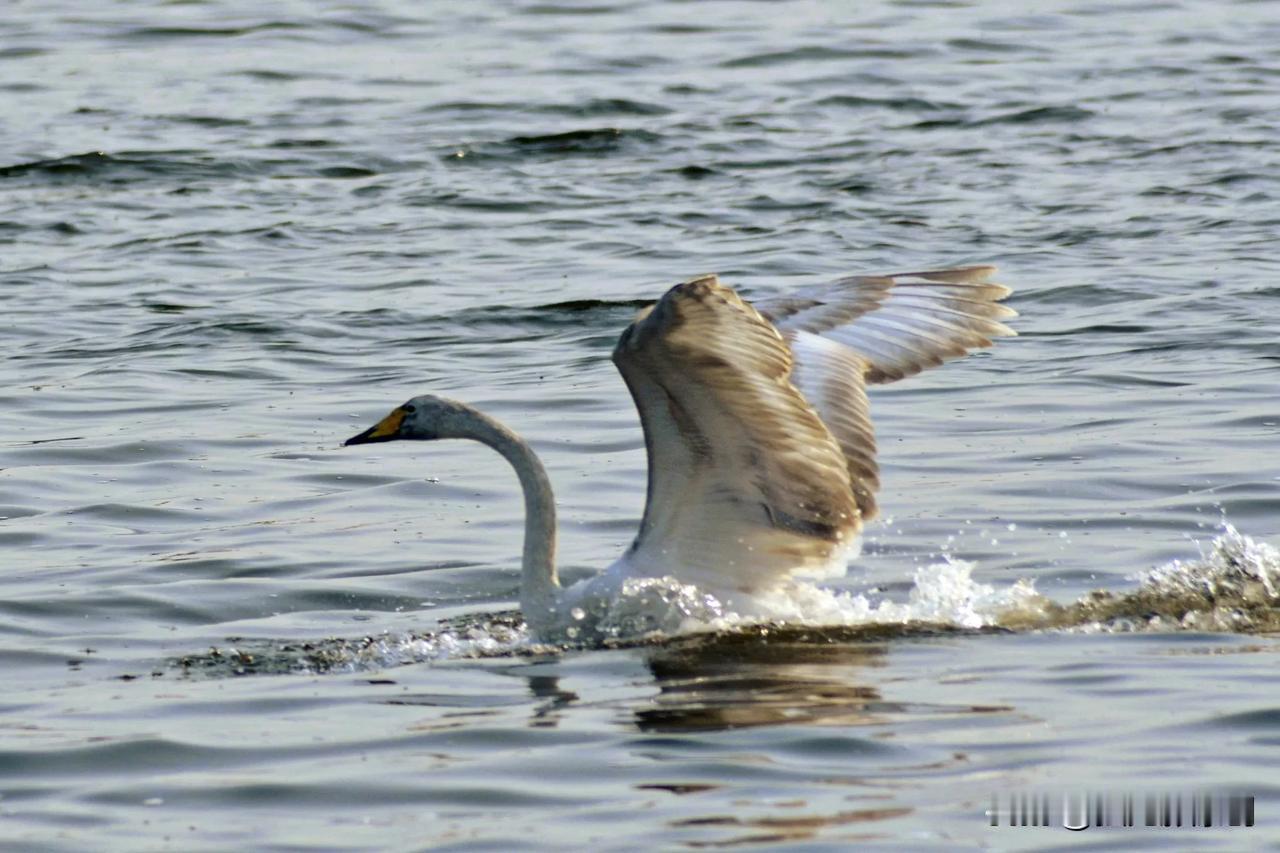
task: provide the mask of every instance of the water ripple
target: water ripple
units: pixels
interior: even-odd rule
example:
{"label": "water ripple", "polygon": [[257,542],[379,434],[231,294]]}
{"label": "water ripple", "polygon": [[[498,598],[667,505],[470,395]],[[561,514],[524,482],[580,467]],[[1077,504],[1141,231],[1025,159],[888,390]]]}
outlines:
{"label": "water ripple", "polygon": [[[478,847],[610,848],[856,844],[943,849],[992,843],[981,813],[993,793],[1051,778],[1152,789],[1196,767],[1195,784],[1253,784],[1262,815],[1274,811],[1274,616],[1262,552],[1280,534],[1276,332],[1277,21],[1269,3],[1142,2],[1014,8],[956,0],[900,0],[854,7],[818,3],[476,2],[436,15],[409,1],[262,9],[245,1],[11,5],[4,16],[0,252],[8,377],[0,396],[10,428],[0,446],[0,654],[7,685],[0,720],[4,841],[16,849],[248,849]],[[1020,338],[870,395],[879,444],[884,519],[868,527],[863,558],[798,620],[687,635],[534,649],[513,616],[524,508],[511,471],[482,447],[410,443],[355,455],[339,443],[408,396],[432,391],[476,402],[524,434],[544,459],[557,492],[564,577],[584,578],[626,549],[645,498],[644,434],[608,352],[634,314],[677,280],[712,271],[753,299],[857,272],[996,262],[1014,290]],[[986,606],[1025,580],[1010,614]],[[1224,518],[1242,533],[1213,540]]]}

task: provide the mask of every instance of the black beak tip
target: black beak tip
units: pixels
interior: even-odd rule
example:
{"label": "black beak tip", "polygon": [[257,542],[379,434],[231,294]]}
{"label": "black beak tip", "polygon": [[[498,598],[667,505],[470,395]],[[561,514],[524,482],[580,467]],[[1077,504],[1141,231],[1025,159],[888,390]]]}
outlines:
{"label": "black beak tip", "polygon": [[377,440],[369,437],[373,430],[371,428],[350,438],[343,442],[342,446],[346,447],[349,446],[370,443]]}

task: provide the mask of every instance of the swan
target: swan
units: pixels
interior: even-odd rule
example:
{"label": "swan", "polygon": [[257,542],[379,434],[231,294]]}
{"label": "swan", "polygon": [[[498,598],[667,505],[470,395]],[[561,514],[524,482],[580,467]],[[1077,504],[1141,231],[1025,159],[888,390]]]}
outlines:
{"label": "swan", "polygon": [[648,458],[647,498],[638,533],[627,551],[605,571],[565,589],[556,574],[556,508],[547,472],[529,445],[500,422],[460,402],[428,394],[414,397],[344,445],[405,440],[473,439],[494,449],[514,468],[524,495],[525,521],[519,603],[526,622],[536,638],[551,641],[583,636],[600,613],[635,579],[673,579],[724,601],[747,602],[783,584],[796,574],[842,574],[864,523],[875,517],[879,477],[866,386],[895,381],[1016,333],[1002,322],[1017,313],[1000,303],[1012,291],[991,281],[994,266],[974,266],[912,273],[855,276],[750,303],[710,274],[674,286],[624,330],[612,355],[639,412]]}

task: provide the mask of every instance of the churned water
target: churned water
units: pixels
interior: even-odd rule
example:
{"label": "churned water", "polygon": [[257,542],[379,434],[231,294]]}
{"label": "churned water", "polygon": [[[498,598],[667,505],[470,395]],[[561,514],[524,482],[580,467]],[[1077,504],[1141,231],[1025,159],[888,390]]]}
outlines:
{"label": "churned water", "polygon": [[[0,18],[0,289],[5,347],[0,468],[0,848],[18,850],[1001,849],[1280,849],[1280,559],[1280,122],[1280,15],[1270,2],[668,2],[197,2],[8,4]],[[873,394],[883,472],[882,511],[848,577],[804,594],[779,625],[749,628],[702,613],[701,632],[564,650],[532,644],[513,610],[523,511],[514,478],[499,457],[473,444],[338,446],[407,397],[430,391],[468,400],[526,434],[548,465],[559,497],[563,575],[575,580],[609,563],[629,542],[644,499],[644,451],[636,415],[607,354],[636,309],[677,281],[713,270],[750,297],[839,276],[979,262],[1000,264],[1021,337]],[[985,811],[1027,791],[1230,792],[1255,796],[1254,828],[1067,831],[990,825]]]}

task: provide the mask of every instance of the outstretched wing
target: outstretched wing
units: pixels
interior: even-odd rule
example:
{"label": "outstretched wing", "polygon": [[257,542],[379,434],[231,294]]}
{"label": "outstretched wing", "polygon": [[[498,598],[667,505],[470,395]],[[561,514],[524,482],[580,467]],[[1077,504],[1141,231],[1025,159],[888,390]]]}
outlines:
{"label": "outstretched wing", "polygon": [[825,285],[793,291],[782,297],[754,302],[764,317],[771,320],[792,346],[795,364],[792,380],[832,433],[845,457],[863,521],[873,518],[876,512],[875,494],[879,484],[874,435],[864,385],[896,381],[976,349],[990,346],[994,337],[1016,335],[1001,321],[1017,316],[1015,311],[999,303],[1011,290],[990,280],[994,266],[970,267],[879,276],[856,276]]}
{"label": "outstretched wing", "polygon": [[624,560],[637,569],[654,575],[671,574],[704,587],[748,591],[768,586],[795,570],[843,569],[843,555],[861,527],[846,457],[829,430],[792,382],[792,350],[777,329],[730,289],[710,275],[675,286],[625,330],[612,356],[639,409],[648,453],[648,492],[641,530]]}
{"label": "outstretched wing", "polygon": [[755,301],[756,308],[782,332],[803,331],[813,333],[848,347],[867,362],[866,383],[886,383],[909,376],[975,349],[991,346],[993,337],[1016,335],[1001,321],[1017,316],[1015,311],[998,303],[1012,292],[1008,288],[991,281],[995,266],[974,266],[952,269],[888,275],[850,277],[828,285],[801,289],[779,298]]}

